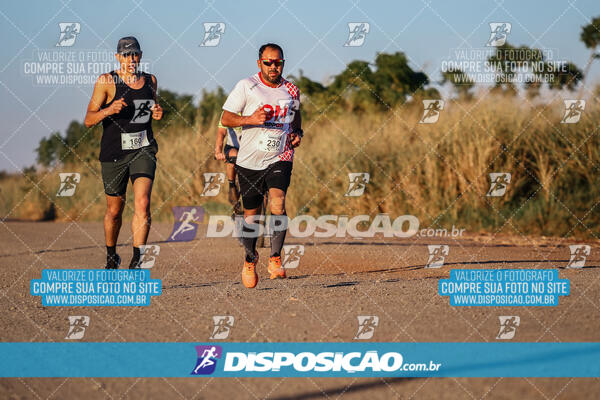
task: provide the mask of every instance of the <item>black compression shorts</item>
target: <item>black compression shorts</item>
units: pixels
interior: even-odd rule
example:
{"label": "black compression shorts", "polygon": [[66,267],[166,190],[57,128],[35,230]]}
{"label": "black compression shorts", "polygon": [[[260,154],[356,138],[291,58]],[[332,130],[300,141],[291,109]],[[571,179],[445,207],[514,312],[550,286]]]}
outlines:
{"label": "black compression shorts", "polygon": [[276,188],[286,192],[291,180],[292,168],[293,163],[289,161],[279,161],[272,164],[264,170],[252,170],[236,165],[235,167],[238,174],[238,179],[243,202],[244,209],[257,209],[262,203],[264,194],[271,188]]}
{"label": "black compression shorts", "polygon": [[231,146],[227,144],[226,144],[224,148],[224,153],[226,158],[226,162],[231,164],[235,164],[237,156],[231,156],[230,153],[232,149],[238,150],[239,152],[239,148],[237,147]]}

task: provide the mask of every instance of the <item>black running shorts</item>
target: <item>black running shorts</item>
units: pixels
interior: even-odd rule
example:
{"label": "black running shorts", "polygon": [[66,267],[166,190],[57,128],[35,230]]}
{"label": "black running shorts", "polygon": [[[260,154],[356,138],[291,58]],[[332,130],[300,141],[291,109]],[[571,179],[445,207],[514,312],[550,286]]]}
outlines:
{"label": "black running shorts", "polygon": [[122,158],[115,161],[101,162],[101,170],[105,193],[111,196],[121,196],[125,194],[128,182],[130,178],[132,182],[139,177],[147,177],[153,180],[155,175],[156,163],[156,156],[157,148],[154,146],[147,146],[134,153],[127,154]]}
{"label": "black running shorts", "polygon": [[242,167],[238,165],[235,166],[237,172],[243,203],[245,209],[257,209],[262,203],[264,194],[271,188],[276,188],[286,192],[289,186],[291,177],[293,163],[289,161],[279,161],[272,164],[264,170],[253,170]]}

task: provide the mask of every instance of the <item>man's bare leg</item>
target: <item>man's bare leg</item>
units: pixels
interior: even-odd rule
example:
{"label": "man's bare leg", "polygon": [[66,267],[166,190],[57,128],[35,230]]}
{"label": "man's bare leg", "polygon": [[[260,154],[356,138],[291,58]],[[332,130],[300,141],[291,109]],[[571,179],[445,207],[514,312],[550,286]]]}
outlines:
{"label": "man's bare leg", "polygon": [[153,181],[149,178],[145,177],[137,177],[133,183],[134,201],[134,214],[132,220],[133,246],[133,255],[129,268],[137,268],[140,260],[140,246],[145,245],[148,237],[151,224],[150,203],[150,199]]}
{"label": "man's bare leg", "polygon": [[235,182],[236,174],[235,169],[235,165],[230,163],[227,163],[226,166],[226,175],[229,182]]}
{"label": "man's bare leg", "polygon": [[[240,196],[239,191],[237,187],[236,181],[236,177],[235,164],[227,162],[226,167],[226,174],[229,184],[228,199],[230,203],[234,208],[234,213],[238,213],[240,208],[239,201]],[[229,157],[233,158],[237,157],[237,149],[233,148],[229,150]]]}
{"label": "man's bare leg", "polygon": [[119,233],[122,223],[122,215],[125,203],[125,195],[121,196],[112,196],[106,195],[107,207],[104,218],[104,223],[105,241],[107,249],[107,268],[111,269],[118,268],[120,259],[116,253],[116,246]]}

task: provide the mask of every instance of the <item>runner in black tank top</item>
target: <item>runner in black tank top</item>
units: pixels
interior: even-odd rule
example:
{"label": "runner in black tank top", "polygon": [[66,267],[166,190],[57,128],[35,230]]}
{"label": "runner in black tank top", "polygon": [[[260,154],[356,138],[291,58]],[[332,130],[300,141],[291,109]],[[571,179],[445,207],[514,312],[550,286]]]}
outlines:
{"label": "runner in black tank top", "polygon": [[145,84],[139,89],[133,89],[125,84],[116,72],[112,70],[110,74],[115,85],[115,94],[113,99],[100,109],[107,109],[114,101],[122,98],[127,106],[121,109],[121,111],[102,120],[103,134],[101,142],[100,162],[114,161],[122,158],[126,155],[139,150],[144,143],[136,143],[128,136],[121,137],[123,133],[134,133],[145,132],[143,136],[150,145],[156,146],[152,129],[151,109],[155,102],[155,95],[152,85],[151,75],[142,73],[138,79],[143,79]]}
{"label": "runner in black tank top", "polygon": [[120,69],[100,76],[96,84],[85,118],[85,126],[90,127],[102,121],[103,127],[100,156],[104,189],[106,194],[107,208],[104,220],[104,226],[107,251],[107,268],[119,268],[120,258],[116,252],[116,245],[121,224],[127,186],[131,179],[134,193],[134,214],[132,222],[133,242],[133,255],[129,268],[140,268],[140,246],[146,244],[150,227],[150,196],[156,168],[156,155],[158,148],[152,129],[152,119],[161,120],[163,111],[156,101],[157,82],[155,76],[137,71],[142,54],[138,41],[133,37],[126,37],[119,40],[116,57],[120,64]]}

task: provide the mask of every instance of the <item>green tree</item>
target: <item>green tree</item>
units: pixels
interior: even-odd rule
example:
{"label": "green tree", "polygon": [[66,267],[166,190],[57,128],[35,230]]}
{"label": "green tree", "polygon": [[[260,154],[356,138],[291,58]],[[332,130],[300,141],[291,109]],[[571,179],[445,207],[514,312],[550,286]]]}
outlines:
{"label": "green tree", "polygon": [[95,160],[99,151],[101,132],[101,126],[99,125],[89,128],[77,121],[73,120],[66,129],[64,137],[58,132],[54,132],[47,138],[42,138],[36,150],[37,154],[37,162],[41,165],[46,167],[55,165],[59,163],[67,164],[81,161],[86,162],[90,162]]}
{"label": "green tree", "polygon": [[304,95],[309,97],[308,108],[321,113],[334,108],[341,108],[347,111],[357,112],[375,109],[384,111],[404,102],[410,97],[436,94],[437,90],[424,88],[430,83],[426,73],[414,71],[408,64],[408,60],[404,53],[397,52],[393,54],[378,53],[374,63],[357,60],[350,62],[341,73],[333,77],[333,81],[327,86],[311,80],[302,74],[297,78],[292,77]]}
{"label": "green tree", "polygon": [[73,120],[66,129],[64,138],[62,140],[64,145],[59,149],[58,160],[65,164],[80,161],[89,162],[96,158],[94,152],[100,145],[100,137],[96,134],[100,129],[99,125],[88,129],[83,123]]}
{"label": "green tree", "polygon": [[583,74],[579,68],[574,64],[570,62],[556,64],[544,63],[543,69],[536,71],[531,79],[525,82],[524,86],[527,92],[528,97],[532,98],[538,95],[543,84],[546,83],[549,89],[555,89],[559,90],[563,89],[574,90],[583,77]]}
{"label": "green tree", "polygon": [[302,70],[300,70],[300,75],[297,77],[291,75],[286,78],[295,83],[300,90],[302,98],[302,105],[301,110],[303,119],[308,119],[315,115],[321,114],[325,112],[342,109],[342,101],[326,86],[305,76]]}
{"label": "green tree", "polygon": [[353,61],[347,65],[346,69],[339,74],[335,76],[333,81],[328,87],[328,91],[332,94],[348,109],[354,111],[363,111],[373,104],[377,102],[376,94],[374,88],[375,84],[373,76],[373,72],[368,62],[364,61]]}
{"label": "green tree", "polygon": [[537,96],[543,84],[547,84],[549,89],[563,89],[574,90],[577,85],[583,78],[583,74],[573,62],[553,63],[546,60],[541,50],[525,46],[515,47],[506,42],[503,46],[499,46],[494,54],[488,58],[488,62],[492,65],[499,76],[495,86],[496,91],[501,91],[507,94],[517,94],[516,78],[518,74],[529,75],[523,86],[526,90],[529,97]]}
{"label": "green tree", "polygon": [[405,102],[408,96],[413,96],[418,92],[422,92],[425,86],[429,84],[429,80],[426,74],[422,72],[415,72],[408,64],[408,60],[404,53],[400,52],[392,54],[381,53],[377,54],[375,61],[376,71],[374,75],[375,85],[375,89],[378,99],[390,106]]}
{"label": "green tree", "polygon": [[290,76],[289,78],[300,88],[300,90],[303,95],[312,96],[323,94],[327,91],[327,88],[319,82],[313,81],[304,75],[301,68],[299,72],[299,77]]}
{"label": "green tree", "polygon": [[554,89],[563,89],[565,88],[571,91],[575,89],[579,82],[583,80],[584,76],[583,72],[574,64],[570,62],[560,64],[559,68],[552,72],[552,79],[548,81],[549,88]]}
{"label": "green tree", "polygon": [[38,147],[36,148],[37,158],[37,162],[43,166],[47,167],[55,165],[55,164],[58,159],[58,154],[62,151],[62,147],[64,147],[64,144],[59,132],[54,132],[47,138],[42,138],[39,143]]}
{"label": "green tree", "polygon": [[155,130],[161,132],[163,128],[175,125],[188,126],[194,126],[196,115],[196,110],[193,101],[193,95],[180,94],[167,90],[163,90],[159,89],[157,96],[157,101],[163,109],[163,118],[159,121],[155,121],[152,123],[156,126]]}
{"label": "green tree", "polygon": [[500,91],[505,94],[514,95],[517,93],[517,86],[515,82],[518,74],[522,72],[534,63],[544,62],[543,52],[538,49],[532,49],[526,46],[515,47],[506,42],[501,46],[497,47],[495,53],[488,58],[489,64],[494,67],[495,71],[499,75],[495,85],[496,91]]}
{"label": "green tree", "polygon": [[590,24],[583,26],[580,36],[581,40],[587,48],[591,50],[591,53],[583,74],[582,83],[579,94],[579,98],[581,98],[583,93],[584,85],[584,80],[589,72],[592,63],[594,59],[600,58],[600,54],[596,53],[596,49],[600,44],[600,17],[595,17]]}
{"label": "green tree", "polygon": [[214,118],[219,116],[226,99],[228,98],[223,88],[219,86],[215,91],[206,91],[204,88],[202,92],[202,97],[199,103],[198,108],[198,112],[201,124],[205,125],[209,122]]}

